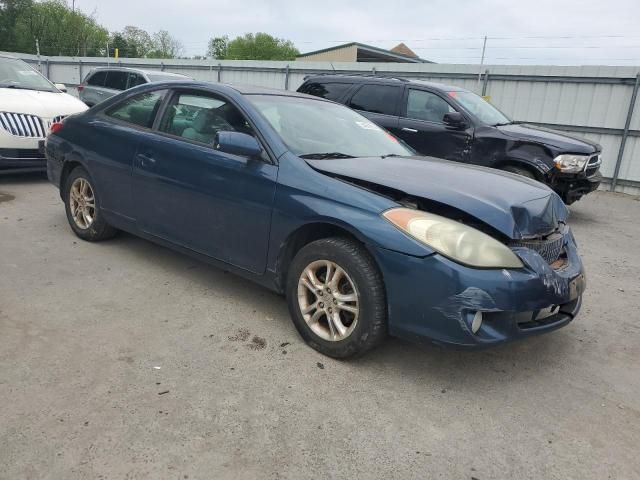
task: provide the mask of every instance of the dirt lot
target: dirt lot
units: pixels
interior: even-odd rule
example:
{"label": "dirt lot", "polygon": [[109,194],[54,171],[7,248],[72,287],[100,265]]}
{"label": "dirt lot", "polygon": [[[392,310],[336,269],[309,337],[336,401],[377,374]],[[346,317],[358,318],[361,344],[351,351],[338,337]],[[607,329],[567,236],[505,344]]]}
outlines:
{"label": "dirt lot", "polygon": [[0,177],[0,479],[143,478],[198,479],[306,478],[497,479],[640,479],[640,200],[629,196],[596,193],[572,207],[572,223],[586,265],[589,283],[582,314],[569,326],[552,334],[486,351],[468,352],[416,347],[394,339],[358,361],[342,362],[326,359],[303,344],[290,322],[283,299],[253,284],[127,234],[102,244],[86,244],[71,235],[56,189],[38,177]]}

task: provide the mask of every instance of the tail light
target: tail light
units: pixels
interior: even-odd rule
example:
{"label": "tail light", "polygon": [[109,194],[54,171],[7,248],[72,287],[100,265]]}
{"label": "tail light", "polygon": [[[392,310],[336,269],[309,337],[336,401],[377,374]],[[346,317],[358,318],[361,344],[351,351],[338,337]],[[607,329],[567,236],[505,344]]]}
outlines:
{"label": "tail light", "polygon": [[82,92],[84,90],[84,86],[82,85],[78,85],[77,87],[77,91],[80,92]]}
{"label": "tail light", "polygon": [[50,130],[49,134],[54,134],[61,130],[63,127],[64,126],[62,121],[60,122],[56,122],[51,124]]}

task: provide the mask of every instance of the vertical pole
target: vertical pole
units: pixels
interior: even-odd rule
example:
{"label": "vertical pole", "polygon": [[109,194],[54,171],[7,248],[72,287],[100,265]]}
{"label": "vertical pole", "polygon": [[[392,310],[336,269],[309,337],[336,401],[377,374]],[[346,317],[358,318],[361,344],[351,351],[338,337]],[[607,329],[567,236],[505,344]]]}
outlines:
{"label": "vertical pole", "polygon": [[489,78],[489,69],[486,69],[485,72],[483,82],[482,91],[482,95],[483,97],[486,96],[487,89]]}
{"label": "vertical pole", "polygon": [[479,90],[480,89],[480,85],[482,73],[482,69],[484,65],[484,61],[486,48],[487,41],[487,37],[485,34],[484,38],[482,51],[480,65],[477,84],[477,89]]}
{"label": "vertical pole", "polygon": [[46,60],[45,59],[46,69],[46,78],[49,79],[50,79],[50,62],[48,56]]}
{"label": "vertical pole", "polygon": [[161,62],[161,71],[164,71],[165,69],[165,67],[164,62]]}
{"label": "vertical pole", "polygon": [[289,65],[287,65],[285,71],[285,90],[289,90]]}
{"label": "vertical pole", "polygon": [[217,80],[220,84],[221,80],[222,68],[223,70],[223,68],[221,63],[218,63]]}
{"label": "vertical pole", "polygon": [[107,65],[108,67],[110,63],[109,54],[109,43],[107,40],[106,47],[106,51]]}
{"label": "vertical pole", "polygon": [[372,75],[375,76],[376,74],[376,68],[374,67],[372,67]]}
{"label": "vertical pole", "polygon": [[41,73],[42,71],[41,67],[40,48],[39,43],[39,39],[36,38],[35,41],[37,55],[38,61],[38,69]]}
{"label": "vertical pole", "polygon": [[82,83],[83,79],[83,70],[82,61],[79,57],[78,62],[79,80],[78,84],[79,83]]}
{"label": "vertical pole", "polygon": [[626,142],[628,135],[633,114],[640,85],[640,72],[636,76],[629,107],[622,136],[617,158],[614,172],[610,189],[610,191],[615,191],[618,179],[620,169],[623,158]]}

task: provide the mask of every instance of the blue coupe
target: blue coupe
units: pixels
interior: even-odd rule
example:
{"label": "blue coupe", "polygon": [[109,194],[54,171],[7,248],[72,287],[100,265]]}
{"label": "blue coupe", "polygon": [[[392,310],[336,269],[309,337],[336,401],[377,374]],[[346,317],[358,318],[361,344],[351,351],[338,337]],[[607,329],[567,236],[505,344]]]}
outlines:
{"label": "blue coupe", "polygon": [[292,321],[308,345],[329,356],[343,358],[363,353],[391,335],[411,340],[467,347],[492,345],[557,329],[569,323],[579,311],[585,280],[575,240],[567,224],[568,211],[558,195],[541,183],[509,173],[416,155],[411,149],[361,115],[341,105],[315,97],[290,92],[187,81],[150,84],[132,89],[52,126],[46,145],[48,178],[60,189],[70,226],[79,238],[90,241],[104,240],[124,230],[230,270],[286,295]]}

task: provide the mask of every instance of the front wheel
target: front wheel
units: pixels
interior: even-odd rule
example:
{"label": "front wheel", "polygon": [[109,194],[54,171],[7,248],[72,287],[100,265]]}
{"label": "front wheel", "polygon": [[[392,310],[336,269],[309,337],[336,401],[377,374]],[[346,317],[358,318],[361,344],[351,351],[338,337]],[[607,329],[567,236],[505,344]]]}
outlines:
{"label": "front wheel", "polygon": [[86,170],[82,167],[77,167],[72,170],[64,184],[64,190],[63,194],[68,222],[76,235],[83,240],[92,241],[101,241],[112,237],[118,232],[105,221],[100,210],[99,198],[92,180]]}
{"label": "front wheel", "polygon": [[386,300],[382,277],[370,254],[358,243],[349,239],[336,237],[318,240],[307,245],[298,252],[290,266],[287,283],[287,301],[293,322],[302,337],[311,347],[328,356],[336,358],[345,358],[361,354],[377,345],[386,337],[387,327]]}
{"label": "front wheel", "polygon": [[502,170],[512,173],[520,175],[537,181],[536,177],[533,172],[525,168],[511,165],[507,165],[502,167]]}

